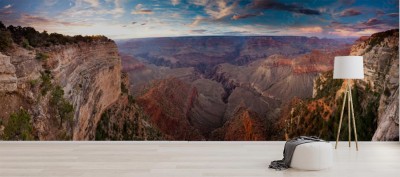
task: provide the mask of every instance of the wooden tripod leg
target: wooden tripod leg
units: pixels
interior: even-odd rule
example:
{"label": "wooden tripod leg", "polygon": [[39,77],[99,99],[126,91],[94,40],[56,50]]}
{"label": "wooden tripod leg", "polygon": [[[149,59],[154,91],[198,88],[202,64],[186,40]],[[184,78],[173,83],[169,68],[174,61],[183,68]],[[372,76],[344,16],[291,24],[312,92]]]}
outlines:
{"label": "wooden tripod leg", "polygon": [[349,85],[350,80],[347,80],[347,84],[348,100],[348,137],[349,147],[351,147],[351,115],[350,110],[351,112],[350,103],[351,97],[350,92],[349,92],[351,88],[350,87],[350,83]]}
{"label": "wooden tripod leg", "polygon": [[353,121],[353,126],[355,139],[356,147],[357,152],[358,150],[358,144],[357,133],[355,120],[354,111],[353,102],[351,88],[349,94],[349,95],[351,99],[350,102],[351,100],[351,109]]}
{"label": "wooden tripod leg", "polygon": [[343,115],[345,105],[346,101],[345,103],[347,96],[347,86],[346,89],[343,102],[342,107],[341,115],[340,118],[339,125],[338,129],[336,142],[335,149],[337,149],[338,142],[341,128],[342,121]]}

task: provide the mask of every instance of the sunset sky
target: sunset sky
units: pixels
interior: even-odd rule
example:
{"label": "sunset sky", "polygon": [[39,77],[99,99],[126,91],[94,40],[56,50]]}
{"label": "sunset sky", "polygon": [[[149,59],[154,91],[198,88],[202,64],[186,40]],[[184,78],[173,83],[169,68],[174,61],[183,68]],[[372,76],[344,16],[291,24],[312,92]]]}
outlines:
{"label": "sunset sky", "polygon": [[0,20],[7,25],[31,26],[40,31],[54,32],[71,35],[91,35],[100,34],[115,39],[172,36],[219,35],[291,35],[312,36],[333,38],[340,37],[357,37],[399,27],[399,0],[304,0],[300,1],[288,0],[0,0]]}

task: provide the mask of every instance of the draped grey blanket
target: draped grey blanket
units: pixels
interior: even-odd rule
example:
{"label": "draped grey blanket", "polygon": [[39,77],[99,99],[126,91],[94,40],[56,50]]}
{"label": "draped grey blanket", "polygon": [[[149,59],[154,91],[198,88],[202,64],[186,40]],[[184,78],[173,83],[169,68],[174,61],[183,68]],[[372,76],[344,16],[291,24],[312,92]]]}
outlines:
{"label": "draped grey blanket", "polygon": [[289,168],[291,163],[292,157],[296,148],[296,146],[301,144],[314,142],[318,142],[325,141],[314,136],[300,136],[286,142],[285,145],[283,153],[283,157],[284,156],[282,160],[278,160],[272,161],[270,165],[269,164],[269,168],[277,170],[284,170]]}

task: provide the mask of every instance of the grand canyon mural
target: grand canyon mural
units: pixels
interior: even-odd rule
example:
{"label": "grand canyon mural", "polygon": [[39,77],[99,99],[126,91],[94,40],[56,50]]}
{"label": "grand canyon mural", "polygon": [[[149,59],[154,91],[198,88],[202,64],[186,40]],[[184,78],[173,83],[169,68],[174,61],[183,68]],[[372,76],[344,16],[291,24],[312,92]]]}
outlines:
{"label": "grand canyon mural", "polygon": [[[127,1],[123,0],[58,0],[20,1],[2,0],[0,7],[0,140],[190,140],[213,141],[282,141],[301,135],[317,136],[327,140],[334,140],[336,136],[346,81],[332,79],[333,61],[335,56],[359,55],[364,57],[365,79],[351,81],[358,136],[360,141],[393,141],[399,138],[399,2],[395,0],[372,1],[354,0],[299,1],[289,0],[170,0],[166,1],[148,0]],[[348,136],[344,130],[341,139]],[[348,127],[345,120],[343,127]]]}

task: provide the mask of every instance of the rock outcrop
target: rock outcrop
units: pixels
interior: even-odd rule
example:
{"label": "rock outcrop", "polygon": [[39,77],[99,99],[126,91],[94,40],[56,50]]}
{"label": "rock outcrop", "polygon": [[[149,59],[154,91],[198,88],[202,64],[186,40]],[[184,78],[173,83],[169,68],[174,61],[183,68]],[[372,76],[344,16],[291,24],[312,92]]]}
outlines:
{"label": "rock outcrop", "polygon": [[[281,104],[287,102],[295,96],[302,98],[310,98],[312,94],[313,79],[321,72],[333,69],[333,56],[340,55],[349,55],[349,46],[345,42],[336,40],[301,37],[281,37],[261,36],[259,37],[193,37],[171,38],[136,39],[118,42],[118,45],[122,54],[124,68],[128,73],[132,84],[130,88],[135,95],[140,97],[139,102],[150,115],[159,110],[159,115],[167,114],[176,108],[172,107],[168,109],[155,109],[155,105],[148,109],[147,104],[154,105],[158,102],[163,102],[165,95],[152,96],[154,101],[147,97],[143,103],[142,97],[158,87],[157,82],[170,82],[168,78],[175,78],[197,90],[197,95],[193,100],[193,104],[186,116],[178,116],[189,120],[188,126],[195,129],[207,140],[213,131],[221,127],[233,118],[237,110],[243,107],[262,119],[273,121],[278,118]],[[166,121],[170,119],[162,119],[159,121]],[[175,104],[171,106],[177,106],[182,104]]]}
{"label": "rock outcrop", "polygon": [[223,117],[225,113],[226,109],[226,103],[223,102],[223,97],[225,94],[223,87],[220,83],[206,79],[198,79],[192,83],[192,87],[198,91],[198,95],[193,103],[193,105],[189,111],[188,116],[192,125],[197,129],[204,135],[207,136],[214,130],[222,126],[224,122]]}
{"label": "rock outcrop", "polygon": [[95,129],[101,115],[105,109],[117,100],[121,92],[121,61],[118,55],[118,50],[114,42],[100,42],[98,43],[84,44],[65,46],[55,46],[45,51],[51,56],[49,60],[53,60],[57,64],[51,70],[54,74],[54,80],[61,85],[64,89],[66,97],[70,100],[75,109],[74,120],[75,124],[73,138],[75,140],[90,140],[95,138]]}
{"label": "rock outcrop", "polygon": [[151,83],[164,79],[169,78],[176,78],[188,82],[192,82],[200,77],[198,77],[195,72],[195,69],[191,67],[183,68],[172,68],[161,66],[156,66],[152,64],[146,64],[146,63],[128,55],[121,53],[123,70],[124,72],[128,73],[131,85],[129,87],[132,92],[133,96],[139,96],[143,94],[143,90],[145,90],[150,87],[151,87]]}
{"label": "rock outcrop", "polygon": [[150,123],[149,120],[151,118],[144,113],[143,109],[139,106],[127,87],[129,84],[129,79],[126,73],[123,73],[122,78],[121,88],[122,92],[117,101],[111,105],[102,113],[100,121],[97,123],[96,130],[95,140],[125,140],[163,140],[164,138],[161,132]]}
{"label": "rock outcrop", "polygon": [[14,65],[10,63],[10,57],[8,56],[6,56],[1,53],[0,54],[0,92],[11,92],[16,90],[17,88],[17,78],[15,73],[16,71]]}
{"label": "rock outcrop", "polygon": [[398,95],[399,89],[399,30],[396,29],[391,30],[374,34],[369,39],[360,40],[357,44],[352,47],[351,52],[352,55],[360,55],[364,56],[365,80],[357,82],[361,87],[370,89],[379,94],[379,104],[377,122],[377,129],[372,139],[373,140],[395,140],[399,139],[399,106],[398,108],[399,99]]}
{"label": "rock outcrop", "polygon": [[[352,46],[350,55],[359,55],[364,57],[364,62],[365,78],[362,80],[357,80],[351,81],[353,96],[355,115],[359,141],[376,141],[399,140],[399,51],[398,53],[399,33],[398,29],[386,31],[374,34],[370,38],[362,37]],[[292,100],[282,113],[280,123],[281,127],[285,130],[286,138],[290,138],[301,135],[314,135],[332,140],[336,138],[337,122],[339,121],[344,92],[347,81],[333,79],[332,70],[321,74],[314,80],[313,98],[308,100]],[[340,139],[345,140],[348,135],[345,130],[341,135]],[[346,121],[342,125],[342,129],[346,129],[348,125]],[[344,117],[347,118],[346,109]]]}
{"label": "rock outcrop", "polygon": [[[32,33],[29,39],[35,37],[35,40],[30,40],[32,45],[21,45],[13,42],[12,47],[4,51],[9,57],[0,54],[0,92],[5,92],[0,95],[1,108],[0,123],[7,128],[8,118],[14,113],[22,109],[26,110],[30,117],[33,131],[28,133],[35,139],[42,140],[91,140],[95,139],[96,128],[103,111],[119,99],[121,92],[121,62],[116,44],[112,41],[103,36],[84,37],[80,36],[72,37],[58,34],[50,39],[48,35],[37,32],[32,28],[28,28]],[[24,26],[15,30],[25,30]]]}
{"label": "rock outcrop", "polygon": [[225,123],[223,127],[220,128],[213,131],[211,139],[215,140],[238,141],[262,141],[267,139],[266,130],[266,124],[265,119],[260,118],[257,114],[244,108],[239,108],[231,119]]}
{"label": "rock outcrop", "polygon": [[306,98],[312,97],[313,81],[319,73],[328,71],[333,69],[333,58],[337,55],[348,55],[349,49],[345,47],[331,51],[313,51],[310,53],[293,57],[288,57],[280,55],[273,55],[267,58],[253,62],[246,66],[237,66],[230,64],[222,64],[217,66],[211,74],[212,79],[222,83],[227,90],[232,90],[237,87],[241,87],[264,97],[277,100],[283,103],[290,101],[293,97]]}
{"label": "rock outcrop", "polygon": [[387,141],[398,140],[399,138],[399,91],[397,90],[394,95],[393,94],[390,98],[386,98],[387,103],[383,103],[380,108],[383,108],[382,112],[380,112],[380,115],[377,129],[372,139],[374,141]]}
{"label": "rock outcrop", "polygon": [[165,135],[167,139],[176,140],[203,140],[204,138],[198,130],[193,127],[188,116],[193,105],[197,97],[199,96],[197,90],[186,83],[175,78],[169,78],[171,79],[162,80],[157,83],[144,94],[137,99],[138,104],[143,107],[144,112],[150,116],[150,122],[161,131]]}

